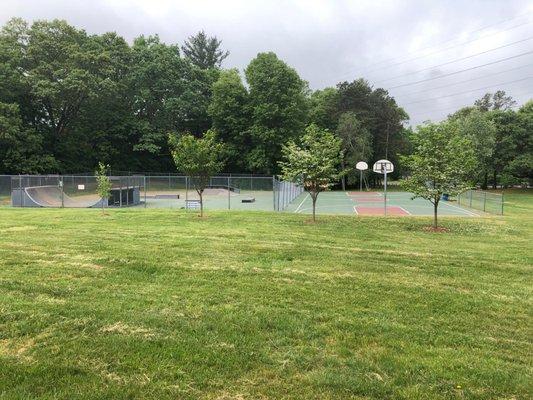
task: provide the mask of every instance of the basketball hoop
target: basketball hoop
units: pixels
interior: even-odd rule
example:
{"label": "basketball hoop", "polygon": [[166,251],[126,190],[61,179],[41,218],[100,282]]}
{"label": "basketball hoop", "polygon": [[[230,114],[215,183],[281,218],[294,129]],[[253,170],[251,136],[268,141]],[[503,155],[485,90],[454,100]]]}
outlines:
{"label": "basketball hoop", "polygon": [[393,163],[387,160],[383,159],[383,160],[376,161],[373,166],[373,171],[376,173],[384,174],[389,173],[393,173],[394,169]]}
{"label": "basketball hoop", "polygon": [[360,171],[360,190],[362,193],[362,191],[363,171],[368,169],[368,165],[366,162],[362,161],[361,161],[356,164],[356,169]]}
{"label": "basketball hoop", "polygon": [[387,174],[394,172],[394,168],[393,163],[385,159],[381,159],[374,163],[373,167],[373,171],[376,173],[384,174],[384,215],[387,216]]}
{"label": "basketball hoop", "polygon": [[356,169],[362,171],[367,170],[368,168],[368,164],[366,162],[362,161],[361,161],[356,164]]}

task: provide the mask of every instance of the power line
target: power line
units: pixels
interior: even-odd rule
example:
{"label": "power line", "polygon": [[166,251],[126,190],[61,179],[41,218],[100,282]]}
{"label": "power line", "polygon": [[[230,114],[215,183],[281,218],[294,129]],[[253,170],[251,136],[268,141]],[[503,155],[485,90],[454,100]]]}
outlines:
{"label": "power line", "polygon": [[437,97],[420,100],[415,101],[407,103],[402,104],[404,105],[408,105],[415,104],[427,101],[438,100],[449,97],[475,92],[481,90],[489,89],[495,87],[511,84],[524,81],[533,78],[533,76],[528,76],[528,77],[506,82],[502,82],[498,84],[495,84],[483,87],[465,91],[451,94]]}
{"label": "power line", "polygon": [[415,74],[432,69],[440,67],[468,59],[484,54],[497,50],[504,48],[520,43],[533,39],[533,36],[527,38],[504,45],[500,46],[487,50],[467,56],[456,59],[440,64],[429,67],[419,70],[400,75],[382,80],[376,81],[374,82],[377,83],[384,82],[411,75]]}
{"label": "power line", "polygon": [[487,66],[496,64],[502,62],[528,55],[533,53],[533,51],[529,51],[501,59],[491,62],[472,67],[457,71],[445,74],[440,75],[435,77],[428,78],[413,82],[411,82],[394,86],[388,88],[388,90],[395,89],[401,87],[409,86],[421,83],[438,79],[459,74],[465,72],[473,70]]}
{"label": "power line", "polygon": [[390,68],[427,57],[433,55],[458,47],[492,36],[503,33],[516,28],[532,23],[533,21],[528,21],[500,31],[495,32],[473,39],[460,43],[437,50],[433,52],[425,54],[412,58],[407,59],[388,65],[374,69],[370,70],[366,69],[361,72],[370,73],[381,70]]}
{"label": "power line", "polygon": [[450,86],[454,86],[460,84],[469,83],[475,80],[484,79],[488,77],[498,75],[500,74],[517,70],[524,68],[533,66],[533,63],[528,64],[508,69],[494,73],[488,74],[474,78],[469,79],[461,81],[456,81],[452,83],[440,86],[428,88],[414,92],[406,93],[402,93],[401,96],[410,96],[421,93],[425,93],[429,90],[434,90],[438,89],[447,88]]}
{"label": "power line", "polygon": [[[470,36],[473,34],[495,26],[500,25],[506,22],[521,18],[527,15],[531,14],[531,12],[525,12],[527,13],[520,14],[513,17],[502,20],[498,22],[486,25],[473,31],[467,32],[467,35]],[[427,49],[435,48],[447,43],[453,42],[460,39],[458,36],[454,38],[450,39],[431,45],[419,49],[411,54],[414,55],[423,51]],[[393,62],[398,58],[390,58],[381,61],[370,64],[363,68],[359,73],[368,71],[371,67],[386,63]],[[340,77],[348,75],[353,73],[351,72],[344,74]]]}

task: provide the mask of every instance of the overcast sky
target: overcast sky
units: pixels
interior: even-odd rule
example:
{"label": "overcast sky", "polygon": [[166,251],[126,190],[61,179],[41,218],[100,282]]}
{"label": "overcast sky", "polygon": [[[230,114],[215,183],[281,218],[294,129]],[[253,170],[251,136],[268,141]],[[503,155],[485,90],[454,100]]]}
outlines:
{"label": "overcast sky", "polygon": [[411,123],[416,124],[426,119],[439,120],[455,109],[472,103],[485,92],[504,89],[521,103],[533,97],[533,0],[451,0],[443,1],[373,0],[331,1],[303,0],[284,1],[216,0],[0,0],[0,23],[16,16],[27,20],[60,18],[91,33],[115,31],[131,42],[135,36],[157,34],[167,43],[182,43],[189,36],[202,29],[223,40],[223,47],[232,52],[223,65],[242,70],[258,52],[272,51],[297,70],[313,89],[320,89],[344,81],[364,77],[375,87],[385,87],[411,116]]}

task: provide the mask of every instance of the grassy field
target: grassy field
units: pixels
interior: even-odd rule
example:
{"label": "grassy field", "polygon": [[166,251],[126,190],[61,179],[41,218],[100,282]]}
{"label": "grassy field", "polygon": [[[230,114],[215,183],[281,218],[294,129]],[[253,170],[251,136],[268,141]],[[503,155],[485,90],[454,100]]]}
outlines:
{"label": "grassy field", "polygon": [[449,233],[426,232],[429,218],[320,217],[317,224],[311,224],[307,215],[260,212],[209,212],[205,220],[178,210],[114,210],[104,217],[96,210],[0,208],[0,399],[448,399],[529,399],[532,395],[532,335],[533,193],[517,192],[507,194],[506,217],[465,218],[441,218]]}

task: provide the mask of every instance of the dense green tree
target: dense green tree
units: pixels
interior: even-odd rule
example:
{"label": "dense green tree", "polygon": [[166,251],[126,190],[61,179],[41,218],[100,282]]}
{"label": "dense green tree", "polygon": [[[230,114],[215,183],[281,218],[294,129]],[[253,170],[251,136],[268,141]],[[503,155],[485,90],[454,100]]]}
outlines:
{"label": "dense green tree", "polygon": [[492,170],[491,165],[492,157],[494,152],[496,133],[496,127],[487,114],[477,109],[474,109],[465,115],[457,114],[462,116],[455,118],[451,118],[459,124],[461,132],[470,139],[478,162],[478,167],[476,171],[477,178],[477,182],[481,182],[483,189],[486,189],[488,184],[488,177]]}
{"label": "dense green tree", "polygon": [[298,75],[296,71],[281,60],[273,53],[260,53],[248,66],[245,72],[249,90],[252,123],[250,128],[252,143],[252,149],[247,155],[248,169],[253,172],[268,173],[275,173],[279,171],[277,162],[280,158],[282,146],[290,140],[297,138],[304,128],[307,118],[307,85]]}
{"label": "dense green tree", "polygon": [[344,153],[341,161],[342,169],[347,171],[342,180],[342,188],[344,191],[346,186],[345,179],[346,175],[355,181],[357,174],[355,174],[355,166],[357,162],[362,161],[370,162],[372,155],[372,137],[368,131],[358,119],[354,112],[345,112],[340,116],[336,132],[337,137],[341,139]]}
{"label": "dense green tree", "polygon": [[[129,76],[129,87],[132,92],[132,112],[136,120],[135,130],[136,142],[134,149],[146,155],[152,155],[155,160],[151,164],[167,165],[170,160],[170,153],[166,136],[167,131],[188,131],[195,135],[200,135],[202,131],[207,130],[211,124],[207,111],[210,99],[211,87],[216,78],[216,72],[201,70],[180,57],[178,46],[162,44],[157,36],[145,37],[141,36],[135,40],[132,50],[132,67]],[[161,157],[169,161],[161,162]]]}
{"label": "dense green tree", "polygon": [[43,137],[30,128],[24,128],[22,121],[20,117],[19,108],[17,104],[12,104],[0,103],[0,172],[12,174],[33,174],[47,172],[51,169],[56,168],[57,163],[53,156],[47,153],[43,146]]}
{"label": "dense green tree", "polygon": [[51,129],[53,136],[53,142],[59,141],[61,136],[68,133],[68,128],[79,115],[80,109],[87,100],[100,94],[112,85],[112,81],[106,79],[110,66],[108,62],[108,58],[103,55],[102,48],[99,42],[82,31],[68,25],[65,21],[55,20],[53,21],[36,21],[25,34],[28,38],[22,41],[25,55],[22,64],[24,79],[30,89],[29,94],[32,98],[39,118],[35,120],[35,124],[44,124]]}
{"label": "dense green tree", "polygon": [[[408,147],[408,135],[403,123],[409,118],[404,110],[396,104],[395,100],[383,89],[372,89],[366,80],[361,79],[350,82],[342,82],[337,85],[338,95],[337,115],[339,116],[346,112],[353,112],[360,123],[369,133],[372,139],[372,155],[377,158],[386,158],[398,165],[398,154],[407,152]],[[393,174],[397,175],[401,173],[401,168],[397,168]]]}
{"label": "dense green tree", "polygon": [[518,110],[519,123],[521,128],[520,132],[522,137],[518,138],[517,145],[516,154],[507,167],[505,172],[510,175],[516,178],[521,185],[529,185],[533,184],[533,100],[530,100]]}
{"label": "dense green tree", "polygon": [[506,92],[502,90],[499,90],[494,93],[488,93],[484,94],[481,98],[475,101],[474,106],[482,111],[497,110],[507,110],[512,108],[517,104],[515,100],[510,96],[506,95]]}
{"label": "dense green tree", "polygon": [[[113,34],[108,34],[101,37],[87,35],[84,31],[75,29],[64,21],[37,21],[29,27],[24,21],[14,19],[7,23],[0,34],[0,59],[9,61],[2,64],[2,76],[6,78],[1,96],[3,101],[15,102],[19,105],[20,113],[24,126],[31,129],[39,138],[39,142],[50,152],[54,154],[58,163],[51,164],[45,172],[57,172],[61,170],[69,170],[87,157],[82,155],[71,166],[63,161],[84,145],[74,138],[78,132],[73,127],[78,121],[84,106],[93,99],[106,96],[115,91],[113,76],[120,63],[112,64],[105,47],[105,37]],[[87,145],[88,155],[93,150]],[[82,142],[84,135],[78,135]],[[67,146],[66,142],[71,142],[72,146]]]}
{"label": "dense green tree", "polygon": [[338,105],[339,99],[338,92],[336,88],[329,87],[322,90],[314,91],[309,98],[309,121],[322,128],[330,130],[332,132],[336,132],[339,116]]}
{"label": "dense green tree", "polygon": [[107,57],[110,66],[108,70],[107,79],[113,82],[113,90],[109,90],[89,99],[81,109],[78,118],[74,121],[69,135],[62,140],[58,147],[64,171],[92,171],[100,160],[118,170],[139,170],[146,162],[141,155],[132,151],[137,139],[134,135],[136,124],[136,119],[132,111],[132,93],[130,92],[128,79],[132,63],[132,52],[130,47],[124,39],[114,33],[106,33],[93,38],[101,44],[102,56]]}
{"label": "dense green tree", "polygon": [[250,127],[250,115],[249,96],[237,69],[230,70],[221,72],[220,76],[213,86],[213,91],[211,103],[208,110],[213,123],[213,127],[217,132],[218,136],[226,145],[228,156],[227,170],[230,172],[241,172],[247,170],[246,159],[247,153],[251,150]]}
{"label": "dense green tree", "polygon": [[462,133],[459,124],[454,121],[447,121],[437,124],[431,123],[417,127],[411,138],[414,153],[401,157],[401,160],[408,169],[410,175],[401,182],[403,188],[412,193],[416,197],[420,197],[426,199],[434,205],[434,214],[433,227],[437,228],[438,205],[443,194],[456,195],[471,187],[471,175],[475,168],[477,162],[472,143],[468,137]]}
{"label": "dense green tree", "polygon": [[505,176],[504,182],[500,182],[500,179],[505,172],[507,167],[512,160],[516,158],[518,149],[518,144],[524,135],[523,129],[521,125],[517,113],[512,110],[497,110],[488,112],[489,117],[493,122],[496,130],[495,135],[494,149],[491,160],[492,178],[492,184],[495,189],[499,183],[510,184],[514,184],[512,176]]}
{"label": "dense green tree", "polygon": [[190,60],[194,65],[202,69],[219,68],[225,58],[229,57],[229,51],[225,51],[220,48],[222,43],[216,36],[210,37],[209,38],[203,30],[188,38],[183,47],[182,45],[182,50],[186,58]]}
{"label": "dense green tree", "polygon": [[291,141],[282,148],[284,159],[280,163],[283,179],[300,184],[309,194],[312,200],[313,218],[314,222],[316,219],[316,203],[318,196],[321,192],[329,189],[337,182],[344,172],[343,170],[339,170],[339,165],[342,158],[342,145],[341,140],[327,130],[321,129],[316,124],[312,124],[306,128],[299,144],[293,141]]}

